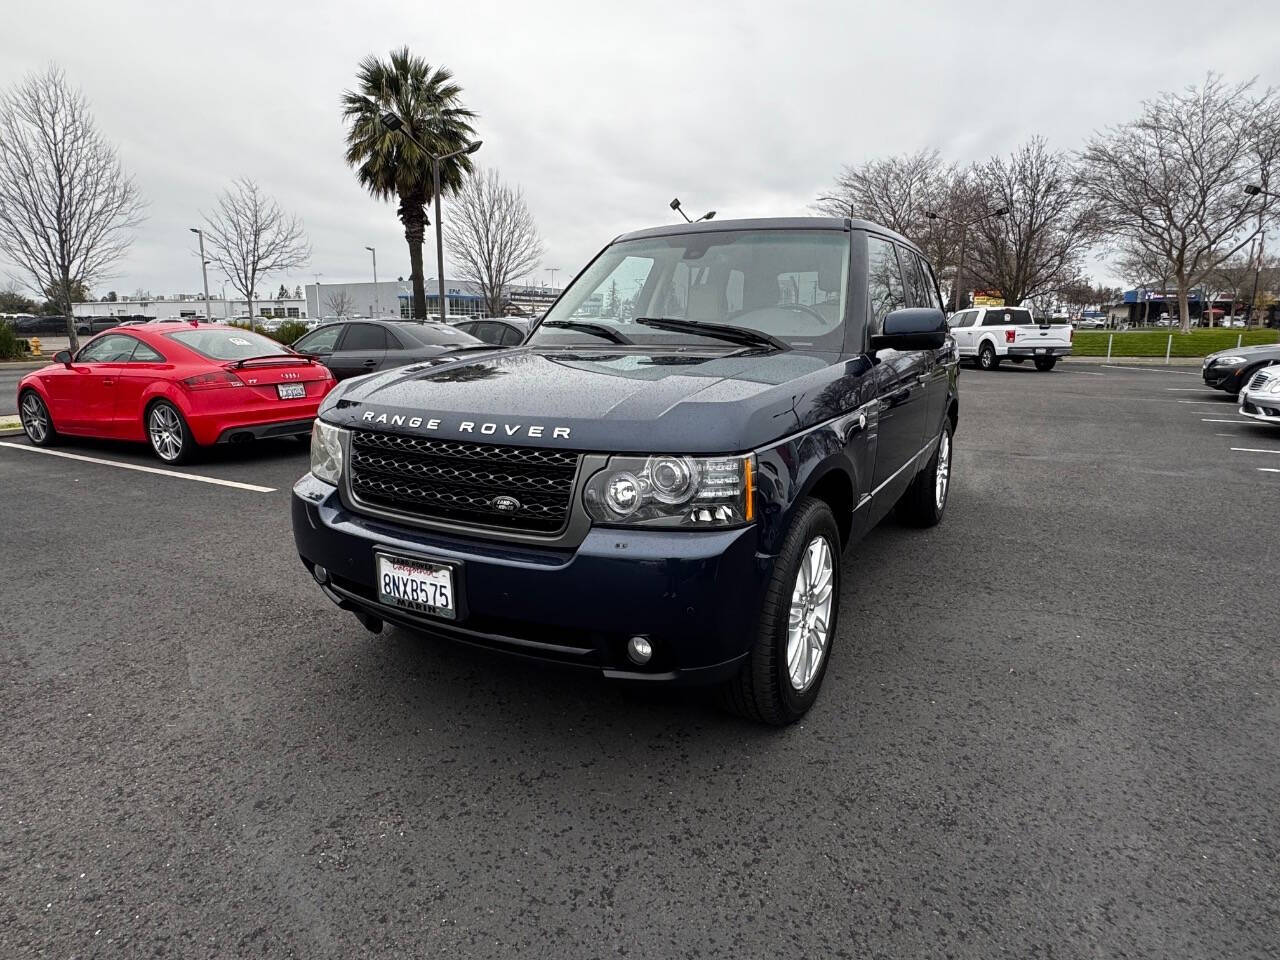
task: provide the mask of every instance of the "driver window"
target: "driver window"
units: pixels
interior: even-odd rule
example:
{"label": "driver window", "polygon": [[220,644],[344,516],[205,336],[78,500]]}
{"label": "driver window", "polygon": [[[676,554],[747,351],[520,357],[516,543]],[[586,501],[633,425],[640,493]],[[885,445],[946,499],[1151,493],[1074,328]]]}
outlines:
{"label": "driver window", "polygon": [[868,261],[869,333],[874,335],[882,332],[884,316],[905,306],[905,294],[894,244],[877,236],[867,235]]}
{"label": "driver window", "polygon": [[115,363],[128,362],[133,353],[136,342],[132,337],[120,335],[107,335],[92,341],[83,348],[77,357],[78,362],[93,363]]}

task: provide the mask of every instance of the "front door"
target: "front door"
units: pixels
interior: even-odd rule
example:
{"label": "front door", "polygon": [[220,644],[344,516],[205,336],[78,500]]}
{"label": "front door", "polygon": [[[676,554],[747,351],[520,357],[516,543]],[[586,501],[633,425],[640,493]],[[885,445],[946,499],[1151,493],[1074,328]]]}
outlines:
{"label": "front door", "polygon": [[[75,432],[101,436],[113,436],[118,381],[132,355],[136,341],[131,337],[119,334],[105,334],[94,339],[80,351],[70,371],[72,375],[69,395],[66,400],[63,420],[69,429]],[[55,425],[59,421],[55,414]]]}
{"label": "front door", "polygon": [[335,351],[326,363],[337,379],[341,380],[374,372],[381,368],[387,354],[387,340],[385,332],[381,326],[368,323],[354,322],[347,325]]}

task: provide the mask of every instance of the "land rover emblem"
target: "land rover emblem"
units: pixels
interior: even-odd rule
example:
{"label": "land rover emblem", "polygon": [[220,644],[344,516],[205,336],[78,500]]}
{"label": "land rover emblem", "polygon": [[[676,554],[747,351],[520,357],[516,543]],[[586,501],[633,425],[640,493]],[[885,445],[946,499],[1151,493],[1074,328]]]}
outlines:
{"label": "land rover emblem", "polygon": [[513,513],[519,510],[522,505],[519,500],[509,496],[504,495],[494,498],[491,502],[491,506],[496,510],[503,513]]}

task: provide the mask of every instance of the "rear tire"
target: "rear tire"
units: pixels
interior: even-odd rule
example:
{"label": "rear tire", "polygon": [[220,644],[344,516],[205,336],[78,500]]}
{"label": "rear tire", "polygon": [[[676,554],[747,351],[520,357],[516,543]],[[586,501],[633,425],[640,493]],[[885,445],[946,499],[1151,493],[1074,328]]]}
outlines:
{"label": "rear tire", "polygon": [[952,439],[953,426],[949,416],[944,422],[942,433],[932,458],[904,493],[895,508],[896,515],[901,522],[915,527],[930,527],[936,525],[942,520],[949,497],[953,448]]}
{"label": "rear tire", "polygon": [[[721,689],[721,701],[728,710],[749,719],[776,726],[788,725],[803,717],[815,701],[824,678],[838,624],[840,581],[840,534],[829,505],[813,497],[800,501],[767,585],[755,639],[736,676],[727,681]],[[825,634],[819,638],[818,624],[825,613]]]}
{"label": "rear tire", "polygon": [[982,369],[988,371],[993,371],[999,368],[1000,358],[996,355],[994,347],[988,342],[982,345],[979,351],[978,358],[978,366]]}
{"label": "rear tire", "polygon": [[1055,366],[1057,361],[1056,357],[1035,358],[1035,366],[1037,370],[1045,372],[1051,371]]}
{"label": "rear tire", "polygon": [[29,389],[23,392],[18,403],[20,421],[28,439],[34,446],[47,447],[58,442],[59,436],[47,406],[41,396],[35,390]]}
{"label": "rear tire", "polygon": [[149,406],[146,417],[146,431],[152,451],[164,463],[173,465],[190,462],[197,454],[197,444],[180,411],[170,401],[160,400]]}

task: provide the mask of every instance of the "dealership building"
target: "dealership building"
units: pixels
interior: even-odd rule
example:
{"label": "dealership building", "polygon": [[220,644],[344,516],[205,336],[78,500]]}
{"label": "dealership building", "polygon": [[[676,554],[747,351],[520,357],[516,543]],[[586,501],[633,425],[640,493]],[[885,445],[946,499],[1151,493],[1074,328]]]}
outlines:
{"label": "dealership building", "polygon": [[[340,316],[397,317],[406,319],[412,317],[412,285],[407,279],[393,281],[307,284],[304,289],[307,315],[328,318]],[[485,315],[484,301],[477,285],[466,281],[446,280],[446,301],[449,317],[477,317]],[[528,315],[542,314],[561,292],[551,287],[528,286],[511,286],[506,298],[512,311]],[[426,313],[430,316],[441,316],[440,299],[435,279],[431,278],[426,281]]]}

